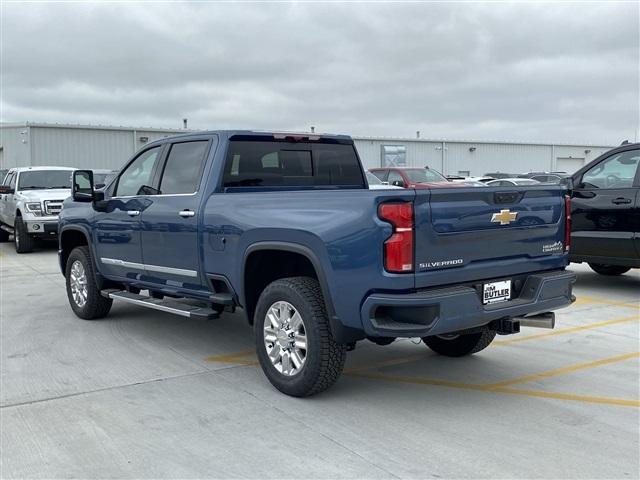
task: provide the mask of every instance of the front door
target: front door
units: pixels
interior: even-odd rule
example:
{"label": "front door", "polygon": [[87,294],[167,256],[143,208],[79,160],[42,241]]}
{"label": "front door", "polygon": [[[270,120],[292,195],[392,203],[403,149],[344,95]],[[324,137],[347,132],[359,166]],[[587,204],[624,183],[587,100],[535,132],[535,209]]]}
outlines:
{"label": "front door", "polygon": [[627,258],[636,258],[636,249],[634,245],[634,236],[640,226],[636,209],[637,179],[637,171],[640,160],[640,150],[630,150],[613,154],[599,162],[584,173],[574,189],[572,201],[572,240],[571,253],[581,257],[585,256]]}
{"label": "front door", "polygon": [[114,184],[112,196],[104,201],[95,215],[95,242],[99,267],[103,275],[112,278],[116,277],[136,279],[145,272],[142,262],[141,235],[141,215],[152,204],[153,180],[161,158],[162,146],[157,146],[143,151],[123,170]]}
{"label": "front door", "polygon": [[198,223],[200,202],[202,195],[200,185],[202,181],[204,168],[212,140],[208,139],[173,143],[167,146],[168,150],[160,178],[158,195],[153,197],[153,202],[142,212],[142,256],[146,271],[145,280],[162,286],[191,290],[207,290],[206,279],[201,273],[199,253],[201,249],[198,240]]}

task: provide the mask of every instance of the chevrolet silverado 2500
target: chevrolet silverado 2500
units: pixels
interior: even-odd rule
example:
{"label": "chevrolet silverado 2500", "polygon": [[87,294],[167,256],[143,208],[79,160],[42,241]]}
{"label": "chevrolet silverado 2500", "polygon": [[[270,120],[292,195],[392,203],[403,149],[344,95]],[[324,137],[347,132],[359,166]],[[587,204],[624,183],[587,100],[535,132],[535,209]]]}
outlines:
{"label": "chevrolet silverado 2500", "polygon": [[384,345],[399,337],[421,337],[426,345],[441,355],[460,356],[478,352],[489,345],[497,333],[516,333],[521,325],[553,327],[553,310],[571,304],[574,274],[566,270],[569,233],[569,200],[560,186],[509,187],[370,190],[352,140],[349,136],[269,133],[245,131],[220,131],[172,137],[154,142],[135,155],[103,190],[94,190],[91,171],[78,171],[74,174],[72,199],[66,201],[60,218],[59,255],[71,309],[83,320],[107,316],[114,299],[190,317],[214,318],[224,311],[240,307],[254,328],[257,357],[271,384],[288,395],[305,396],[325,390],[341,376],[347,351],[363,338]]}

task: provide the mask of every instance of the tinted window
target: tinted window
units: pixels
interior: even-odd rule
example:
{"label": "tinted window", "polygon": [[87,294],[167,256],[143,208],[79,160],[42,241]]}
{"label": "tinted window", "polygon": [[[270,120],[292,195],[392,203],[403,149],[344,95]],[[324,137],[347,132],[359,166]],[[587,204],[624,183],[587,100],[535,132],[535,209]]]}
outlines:
{"label": "tinted window", "polygon": [[353,145],[326,143],[318,143],[266,141],[232,140],[229,145],[225,167],[224,187],[263,186],[345,186],[364,187],[364,178]]}
{"label": "tinted window", "polygon": [[14,183],[15,178],[15,174],[13,173],[9,173],[5,179],[4,181],[4,185],[7,185],[13,188],[15,185],[15,181]]}
{"label": "tinted window", "polygon": [[160,187],[160,194],[166,194],[193,193],[197,191],[202,174],[206,152],[208,145],[208,141],[198,141],[173,144],[169,153],[162,177]]}
{"label": "tinted window", "polygon": [[413,169],[411,170],[404,170],[405,175],[413,182],[417,183],[434,182],[445,182],[448,180],[439,173],[433,170],[429,169]]}
{"label": "tinted window", "polygon": [[387,170],[378,170],[370,172],[382,181],[386,181],[387,176],[388,172]]}
{"label": "tinted window", "polygon": [[162,147],[156,147],[144,152],[133,161],[123,172],[120,176],[116,190],[116,196],[134,196],[142,194],[145,190],[141,187],[151,187],[151,177],[158,159]]}
{"label": "tinted window", "polygon": [[640,159],[640,151],[635,150],[615,154],[599,163],[590,169],[583,175],[582,182],[589,188],[629,188],[633,186],[633,182]]}
{"label": "tinted window", "polygon": [[376,176],[374,174],[370,172],[366,172],[366,174],[367,180],[369,185],[382,185],[382,181]]}
{"label": "tinted window", "polygon": [[398,172],[394,171],[389,171],[388,179],[388,183],[391,185],[400,186],[404,186],[404,182],[403,178]]}
{"label": "tinted window", "polygon": [[34,170],[32,171],[25,171],[20,173],[18,181],[18,190],[52,189],[57,188],[71,188],[71,176],[72,172],[69,170]]}

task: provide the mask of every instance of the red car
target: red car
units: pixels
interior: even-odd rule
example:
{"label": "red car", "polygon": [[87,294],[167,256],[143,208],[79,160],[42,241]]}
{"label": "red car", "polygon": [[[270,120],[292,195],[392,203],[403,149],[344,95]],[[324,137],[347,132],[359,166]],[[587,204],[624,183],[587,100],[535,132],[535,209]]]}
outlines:
{"label": "red car", "polygon": [[453,183],[449,181],[441,174],[433,169],[425,168],[407,168],[390,167],[386,168],[376,168],[368,170],[382,181],[392,185],[405,188],[420,189],[439,188],[460,187],[465,185]]}

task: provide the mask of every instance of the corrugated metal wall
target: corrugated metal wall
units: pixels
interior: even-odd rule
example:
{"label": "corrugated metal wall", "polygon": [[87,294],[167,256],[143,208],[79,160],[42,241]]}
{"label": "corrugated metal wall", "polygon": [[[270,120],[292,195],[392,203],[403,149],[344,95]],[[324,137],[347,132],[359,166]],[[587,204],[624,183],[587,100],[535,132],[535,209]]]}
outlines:
{"label": "corrugated metal wall", "polygon": [[[498,143],[450,142],[416,139],[367,138],[354,137],[355,144],[366,169],[382,166],[382,146],[406,146],[406,166],[417,167],[429,166],[446,174],[468,173],[473,176],[496,171],[515,173],[555,170],[558,164],[575,166],[591,161],[610,147],[568,146]],[[55,165],[85,168],[119,169],[134,153],[148,142],[178,133],[182,131],[97,127],[32,125],[0,127],[0,144],[3,148],[0,168],[34,165]]]}
{"label": "corrugated metal wall", "polygon": [[131,131],[121,130],[107,130],[72,128],[53,128],[31,127],[32,165],[46,165],[67,166],[79,168],[99,168],[112,169],[119,168],[133,152],[133,137]]}
{"label": "corrugated metal wall", "polygon": [[0,145],[3,151],[1,157],[0,169],[6,169],[19,166],[29,165],[29,151],[30,147],[29,136],[29,129],[26,127],[6,127],[0,128]]}
{"label": "corrugated metal wall", "polygon": [[420,167],[427,165],[446,174],[464,174],[468,171],[471,176],[478,176],[491,172],[523,173],[531,171],[555,171],[558,158],[581,158],[584,165],[609,149],[610,147],[561,146],[526,144],[455,142],[439,142],[424,140],[369,139],[355,137],[355,143],[365,168],[381,167],[381,151],[383,145],[406,146],[407,166]]}

